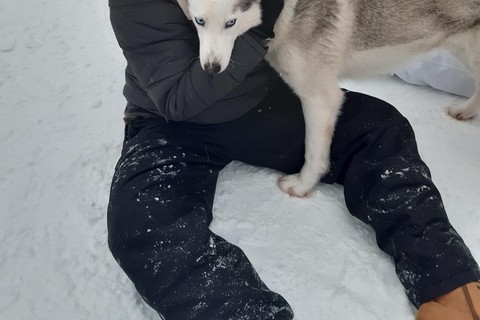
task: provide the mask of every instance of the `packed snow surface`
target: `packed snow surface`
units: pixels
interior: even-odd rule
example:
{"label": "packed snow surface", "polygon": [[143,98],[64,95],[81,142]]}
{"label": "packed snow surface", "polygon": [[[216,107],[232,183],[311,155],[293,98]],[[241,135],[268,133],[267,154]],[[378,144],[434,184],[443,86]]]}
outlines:
{"label": "packed snow surface", "polygon": [[[133,286],[115,262],[107,248],[106,209],[113,170],[120,153],[123,133],[122,115],[125,102],[122,95],[124,60],[110,27],[106,0],[54,0],[46,1],[16,0],[0,3],[0,145],[0,320],[159,319],[137,294]],[[291,304],[298,320],[385,320],[413,319],[415,311],[408,301],[396,276],[391,259],[377,248],[371,228],[351,217],[346,209],[341,186],[319,185],[310,199],[294,199],[282,194],[275,184],[279,173],[234,162],[221,173],[217,190],[212,229],[244,250],[267,285],[284,296]],[[470,247],[476,259],[480,261],[480,143],[480,120],[460,122],[447,116],[444,108],[465,99],[427,88],[408,85],[395,78],[385,77],[357,82],[343,82],[345,87],[377,96],[395,105],[410,121],[416,132],[421,155],[431,169],[434,181],[440,190],[452,223]]]}

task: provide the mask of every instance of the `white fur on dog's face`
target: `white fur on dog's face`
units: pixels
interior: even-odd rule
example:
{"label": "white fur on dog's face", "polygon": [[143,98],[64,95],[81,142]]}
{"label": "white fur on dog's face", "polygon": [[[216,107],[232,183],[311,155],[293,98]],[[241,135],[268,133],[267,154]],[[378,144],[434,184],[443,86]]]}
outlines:
{"label": "white fur on dog's face", "polygon": [[219,72],[223,72],[227,68],[229,64],[234,43],[237,37],[261,23],[261,10],[259,0],[188,0],[188,11],[196,27],[198,33],[200,44],[200,63],[204,69],[213,68],[214,65],[221,66]]}

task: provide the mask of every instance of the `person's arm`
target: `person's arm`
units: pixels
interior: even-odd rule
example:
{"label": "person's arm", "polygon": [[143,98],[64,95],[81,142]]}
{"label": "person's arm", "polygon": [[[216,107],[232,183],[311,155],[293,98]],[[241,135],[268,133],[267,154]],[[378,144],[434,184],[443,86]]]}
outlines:
{"label": "person's arm", "polygon": [[188,20],[175,0],[109,0],[111,22],[119,44],[130,67],[139,84],[155,104],[160,114],[168,120],[181,121],[188,120],[223,98],[240,84],[245,78],[263,59],[267,52],[266,45],[268,41],[252,33],[247,33],[237,39],[232,54],[235,58],[235,68],[229,68],[225,71],[216,75],[210,75],[201,68],[198,57],[198,39],[194,25]]}

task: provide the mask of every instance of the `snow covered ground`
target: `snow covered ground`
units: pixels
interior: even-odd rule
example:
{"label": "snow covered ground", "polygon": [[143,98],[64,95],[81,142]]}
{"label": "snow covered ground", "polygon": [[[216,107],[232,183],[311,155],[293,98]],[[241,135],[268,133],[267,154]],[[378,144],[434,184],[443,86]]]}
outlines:
{"label": "snow covered ground", "polygon": [[[122,93],[124,60],[111,31],[106,0],[54,0],[46,1],[14,0],[0,3],[0,158],[0,320],[6,320],[157,319],[156,315],[141,300],[108,251],[106,228],[106,210],[110,180],[120,151],[123,131],[122,115],[124,104]],[[397,320],[413,319],[414,313],[395,274],[392,261],[376,247],[371,229],[348,215],[340,186],[319,186],[313,198],[305,200],[292,199],[279,192],[275,184],[278,173],[233,162],[221,175],[217,192],[213,230],[244,249],[266,283],[285,297],[293,307],[299,320],[318,320],[322,319]],[[344,82],[347,88],[372,94],[390,102],[399,108],[415,128],[422,157],[429,165],[453,223],[471,249],[475,257],[480,261],[480,164],[480,121],[458,122],[445,115],[444,107],[463,99],[427,88],[408,85],[395,78],[381,78],[360,82]]]}

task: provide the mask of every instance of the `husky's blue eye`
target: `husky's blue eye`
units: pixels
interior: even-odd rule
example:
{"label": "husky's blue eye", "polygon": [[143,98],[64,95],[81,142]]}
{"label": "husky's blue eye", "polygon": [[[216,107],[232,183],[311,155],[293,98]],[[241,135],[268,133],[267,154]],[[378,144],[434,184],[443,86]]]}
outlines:
{"label": "husky's blue eye", "polygon": [[195,20],[198,25],[203,26],[205,23],[204,19],[198,18],[196,16]]}
{"label": "husky's blue eye", "polygon": [[237,19],[233,19],[229,21],[226,23],[226,28],[232,27],[234,24],[235,26],[236,20]]}

